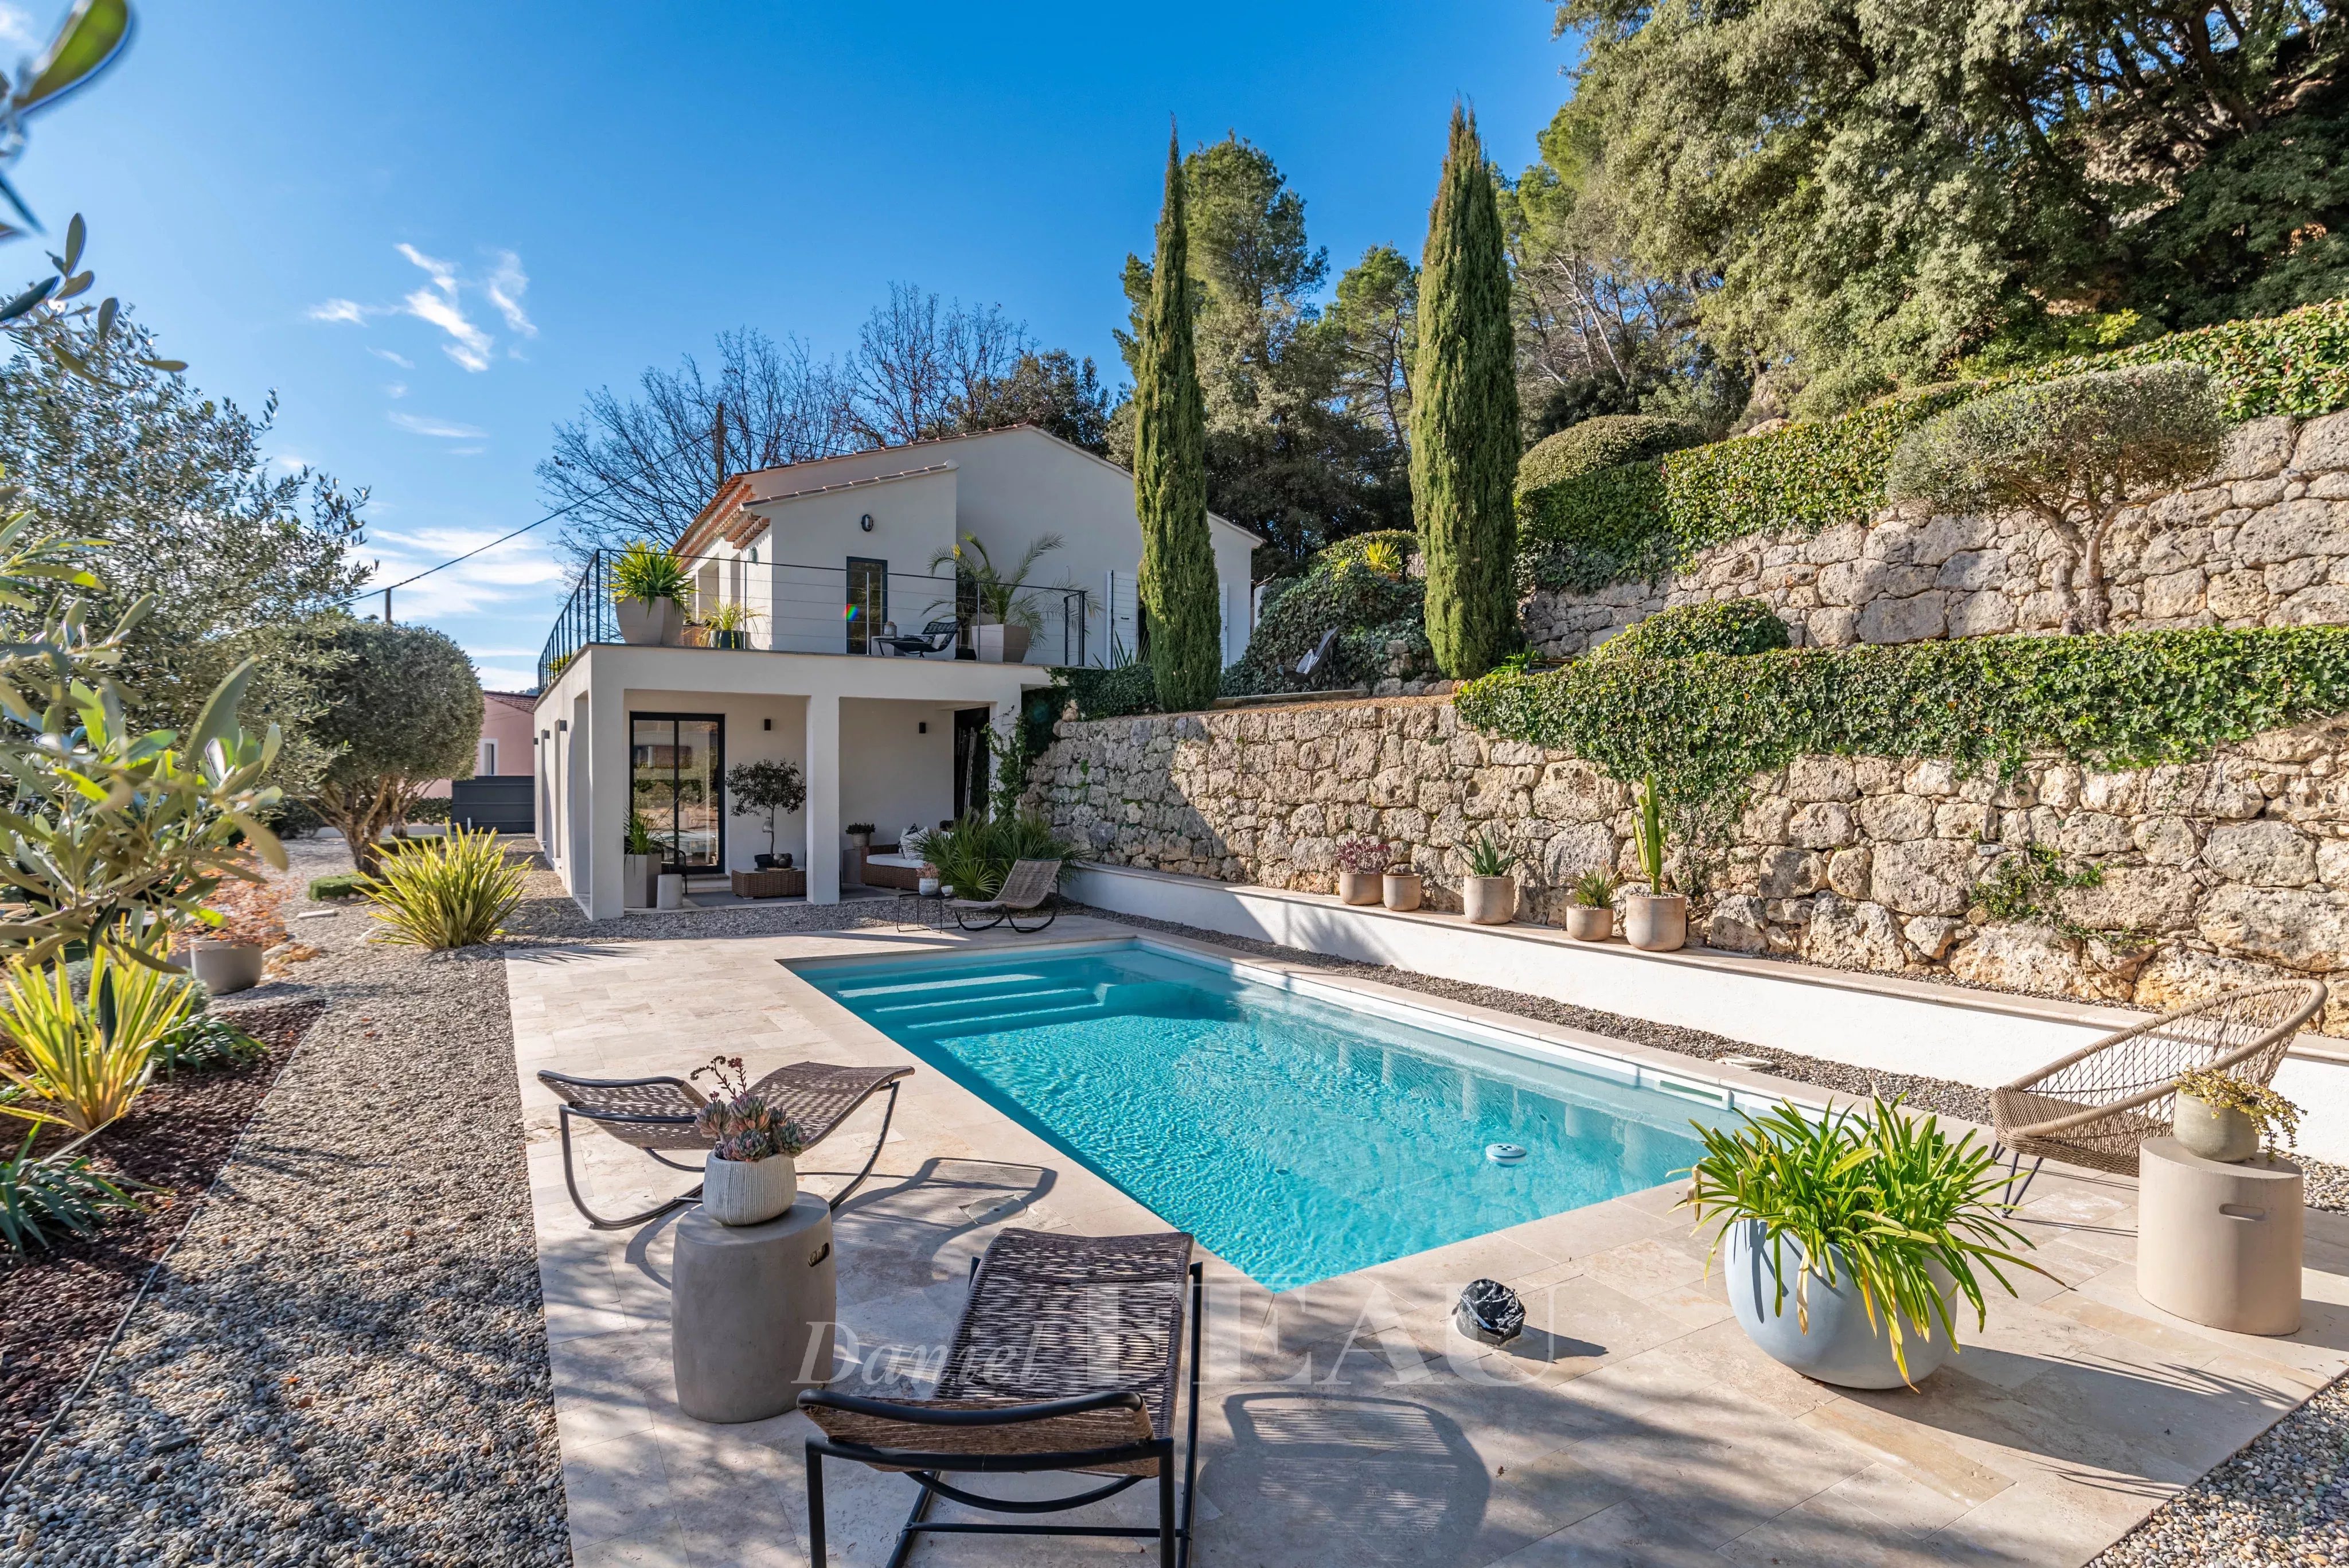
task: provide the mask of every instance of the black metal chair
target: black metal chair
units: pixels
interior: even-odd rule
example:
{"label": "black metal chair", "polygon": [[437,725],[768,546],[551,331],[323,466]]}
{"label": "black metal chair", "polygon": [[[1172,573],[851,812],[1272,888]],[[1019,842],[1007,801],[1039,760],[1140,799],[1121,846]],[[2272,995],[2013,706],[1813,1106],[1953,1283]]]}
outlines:
{"label": "black metal chair", "polygon": [[918,635],[897,634],[892,629],[872,639],[874,643],[890,648],[902,656],[923,656],[944,652],[954,645],[959,631],[959,622],[955,618],[932,619]]}
{"label": "black metal chair", "polygon": [[[698,1199],[701,1186],[637,1215],[612,1220],[599,1216],[585,1202],[575,1179],[571,1121],[574,1116],[586,1118],[672,1169],[698,1172],[702,1163],[682,1164],[664,1157],[663,1150],[706,1154],[715,1141],[694,1131],[695,1115],[709,1102],[688,1080],[668,1076],[620,1080],[587,1079],[541,1069],[536,1076],[562,1099],[559,1119],[566,1185],[574,1205],[595,1229],[619,1229],[644,1223]],[[768,1074],[750,1089],[784,1118],[798,1123],[806,1148],[822,1143],[872,1096],[886,1088],[888,1098],[870,1157],[854,1179],[829,1201],[835,1212],[870,1175],[888,1132],[901,1079],[913,1074],[912,1066],[868,1067],[800,1062]]]}

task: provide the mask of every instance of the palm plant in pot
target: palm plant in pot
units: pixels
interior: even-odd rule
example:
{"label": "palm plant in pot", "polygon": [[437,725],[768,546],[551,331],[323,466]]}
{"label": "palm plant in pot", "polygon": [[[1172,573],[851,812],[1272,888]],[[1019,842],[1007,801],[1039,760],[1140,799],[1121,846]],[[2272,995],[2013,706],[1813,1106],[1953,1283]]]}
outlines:
{"label": "palm plant in pot", "polygon": [[1351,835],[1337,843],[1334,854],[1339,866],[1338,890],[1342,903],[1351,906],[1377,905],[1381,899],[1381,877],[1393,857],[1392,847],[1383,839]]}
{"label": "palm plant in pot", "polygon": [[1568,937],[1578,940],[1604,941],[1612,936],[1614,920],[1613,903],[1618,887],[1617,878],[1606,869],[1593,869],[1584,872],[1572,886],[1566,921]]}
{"label": "palm plant in pot", "polygon": [[672,552],[640,540],[629,545],[615,561],[611,572],[611,588],[621,634],[624,641],[636,646],[676,642],[685,624],[684,606],[691,595],[690,581],[682,563]]}
{"label": "palm plant in pot", "polygon": [[1652,772],[1644,777],[1634,819],[1636,850],[1649,889],[1626,896],[1625,935],[1630,945],[1642,950],[1665,951],[1680,950],[1686,941],[1687,903],[1684,895],[1667,892],[1667,836],[1662,798]]}
{"label": "palm plant in pot", "polygon": [[631,810],[624,845],[623,867],[624,907],[650,908],[654,903],[658,873],[661,862],[660,845],[652,834],[649,822],[641,810]]}
{"label": "palm plant in pot", "polygon": [[718,1094],[695,1115],[695,1131],[716,1141],[705,1159],[701,1207],[718,1223],[730,1226],[755,1225],[773,1219],[790,1210],[797,1196],[795,1157],[807,1147],[800,1124],[779,1116],[768,1102],[751,1092],[741,1057],[719,1056],[691,1075],[710,1078]]}
{"label": "palm plant in pot", "polygon": [[973,630],[973,649],[981,662],[1024,662],[1033,634],[1042,628],[1042,619],[1031,597],[1020,592],[1027,576],[1043,556],[1064,546],[1063,537],[1050,532],[1037,536],[1007,576],[994,566],[985,545],[975,535],[966,534],[960,545],[936,553],[929,565],[933,574],[952,567],[959,593],[966,590],[976,603],[979,619]]}
{"label": "palm plant in pot", "polygon": [[1487,830],[1468,846],[1468,874],[1463,880],[1464,912],[1471,923],[1501,925],[1516,919],[1519,887],[1510,872],[1518,857],[1500,844]]}
{"label": "palm plant in pot", "polygon": [[2271,1153],[2279,1139],[2288,1147],[2296,1137],[2301,1110],[2293,1102],[2266,1085],[2248,1082],[2219,1070],[2201,1068],[2181,1075],[2177,1081],[2174,1129],[2177,1140],[2194,1155],[2228,1164],[2249,1159],[2265,1146]]}
{"label": "palm plant in pot", "polygon": [[1985,1321],[1984,1274],[2013,1294],[2001,1263],[2045,1272],[2011,1250],[2030,1243],[2006,1219],[2005,1169],[1971,1130],[1952,1143],[1933,1116],[1914,1120],[1879,1097],[1865,1116],[1847,1107],[1814,1117],[1787,1103],[1733,1129],[1697,1127],[1705,1147],[1682,1204],[1717,1227],[1711,1253],[1723,1257],[1730,1301],[1742,1326],[1763,1351],[1804,1375],[1845,1387],[1913,1386],[1956,1352],[1954,1312],[1960,1296]]}

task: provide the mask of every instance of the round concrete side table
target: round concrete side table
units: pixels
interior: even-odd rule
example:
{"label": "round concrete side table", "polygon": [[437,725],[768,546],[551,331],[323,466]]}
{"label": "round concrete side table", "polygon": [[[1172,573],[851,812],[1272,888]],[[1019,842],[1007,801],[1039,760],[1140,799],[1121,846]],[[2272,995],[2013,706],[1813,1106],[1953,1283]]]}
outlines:
{"label": "round concrete side table", "polygon": [[688,1416],[709,1422],[736,1423],[762,1419],[792,1408],[799,1391],[825,1384],[831,1374],[836,1302],[836,1273],[830,1211],[823,1199],[803,1190],[784,1215],[759,1226],[722,1227],[695,1206],[677,1223],[672,1270],[672,1358],[679,1406]]}
{"label": "round concrete side table", "polygon": [[2289,1161],[2269,1155],[2233,1164],[2209,1160],[2189,1152],[2171,1137],[2143,1142],[2140,1151],[2137,1280],[2139,1292],[2149,1303],[2189,1321],[2242,1334],[2275,1335],[2292,1334],[2300,1326],[2303,1221],[2302,1169]]}

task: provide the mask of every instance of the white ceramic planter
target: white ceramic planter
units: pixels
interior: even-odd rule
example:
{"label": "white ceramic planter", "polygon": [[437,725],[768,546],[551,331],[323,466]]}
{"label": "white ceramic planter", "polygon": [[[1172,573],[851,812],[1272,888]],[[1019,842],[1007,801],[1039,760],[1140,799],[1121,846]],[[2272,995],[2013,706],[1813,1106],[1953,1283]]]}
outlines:
{"label": "white ceramic planter", "polygon": [[[1938,1322],[1901,1324],[1906,1378],[1892,1352],[1889,1314],[1879,1305],[1872,1318],[1838,1252],[1836,1285],[1815,1274],[1804,1283],[1807,1327],[1795,1295],[1804,1252],[1793,1236],[1782,1236],[1773,1247],[1760,1221],[1749,1220],[1731,1224],[1722,1245],[1724,1282],[1736,1318],[1758,1348],[1804,1376],[1839,1386],[1878,1390],[1916,1384],[1940,1367],[1953,1351],[1953,1342]],[[1955,1301],[1955,1284],[1938,1264],[1928,1263],[1946,1305]],[[1777,1296],[1782,1274],[1786,1295],[1781,1303]]]}
{"label": "white ceramic planter", "polygon": [[1687,902],[1683,895],[1633,894],[1627,896],[1624,924],[1626,939],[1633,948],[1650,951],[1675,951],[1686,944]]}
{"label": "white ceramic planter", "polygon": [[2189,1152],[2204,1158],[2227,1163],[2240,1163],[2258,1153],[2260,1140],[2257,1125],[2244,1111],[2231,1107],[2217,1107],[2182,1093],[2175,1097],[2175,1137]]}
{"label": "white ceramic planter", "polygon": [[682,608],[674,599],[665,598],[650,602],[625,597],[615,602],[616,618],[624,641],[632,645],[647,646],[676,642],[683,633],[684,618]]}
{"label": "white ceramic planter", "polygon": [[264,970],[264,951],[259,944],[199,938],[191,943],[191,966],[196,978],[215,996],[247,990],[259,983]]}
{"label": "white ceramic planter", "polygon": [[1518,899],[1518,885],[1514,876],[1472,876],[1463,878],[1463,897],[1465,917],[1472,924],[1489,925],[1508,923],[1515,919]]}
{"label": "white ceramic planter", "polygon": [[677,910],[685,907],[685,876],[680,873],[663,873],[657,876],[654,908],[663,910]]}
{"label": "white ceramic planter", "polygon": [[1419,908],[1423,897],[1423,879],[1418,873],[1400,874],[1389,873],[1382,876],[1382,902],[1389,910],[1410,911]]}
{"label": "white ceramic planter", "polygon": [[660,858],[657,855],[623,854],[623,900],[625,908],[649,908],[654,907]]}
{"label": "white ceramic planter", "polygon": [[720,1160],[713,1150],[706,1157],[701,1204],[705,1212],[720,1225],[745,1226],[763,1223],[787,1211],[795,1200],[798,1192],[794,1160],[789,1156],[772,1156],[758,1161]]}
{"label": "white ceramic planter", "polygon": [[1613,935],[1614,917],[1611,907],[1590,907],[1577,905],[1569,907],[1566,912],[1566,929],[1571,939],[1587,941],[1605,941]]}
{"label": "white ceramic planter", "polygon": [[1341,870],[1338,876],[1338,891],[1342,903],[1350,906],[1364,906],[1380,904],[1382,895],[1381,874]]}

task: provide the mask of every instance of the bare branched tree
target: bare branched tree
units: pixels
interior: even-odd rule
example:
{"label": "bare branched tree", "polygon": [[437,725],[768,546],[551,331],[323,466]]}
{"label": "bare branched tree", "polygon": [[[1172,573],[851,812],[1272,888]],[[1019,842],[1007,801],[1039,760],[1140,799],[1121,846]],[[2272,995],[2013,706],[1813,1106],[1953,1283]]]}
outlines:
{"label": "bare branched tree", "polygon": [[887,303],[875,308],[861,330],[848,377],[855,400],[854,417],[869,445],[895,445],[956,432],[956,410],[987,406],[988,389],[1009,379],[1022,356],[1036,347],[1023,325],[1010,320],[999,306],[963,306],[909,285],[892,285]]}

